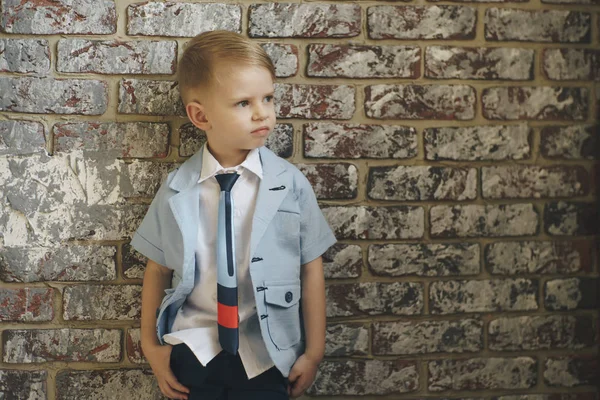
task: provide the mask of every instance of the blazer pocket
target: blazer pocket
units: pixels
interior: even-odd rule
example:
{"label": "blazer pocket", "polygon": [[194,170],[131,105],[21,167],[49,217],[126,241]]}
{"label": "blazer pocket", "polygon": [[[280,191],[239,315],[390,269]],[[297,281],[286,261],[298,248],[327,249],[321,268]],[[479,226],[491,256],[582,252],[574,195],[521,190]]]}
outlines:
{"label": "blazer pocket", "polygon": [[264,290],[267,313],[267,324],[270,337],[275,346],[280,350],[289,349],[298,343],[301,338],[300,309],[301,288],[300,281],[266,281],[264,286],[268,289]]}
{"label": "blazer pocket", "polygon": [[299,240],[300,228],[300,214],[280,209],[276,213],[273,222],[277,230],[277,238],[285,242],[288,241],[294,241]]}

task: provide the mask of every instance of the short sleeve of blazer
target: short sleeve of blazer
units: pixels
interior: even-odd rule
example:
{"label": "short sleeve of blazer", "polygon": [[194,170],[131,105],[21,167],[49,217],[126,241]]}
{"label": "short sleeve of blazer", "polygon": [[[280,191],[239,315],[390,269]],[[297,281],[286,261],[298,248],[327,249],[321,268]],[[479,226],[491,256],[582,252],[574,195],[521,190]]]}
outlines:
{"label": "short sleeve of blazer", "polygon": [[299,190],[298,195],[298,199],[300,210],[300,232],[301,264],[303,265],[315,259],[320,256],[337,241],[322,212],[317,202],[315,194],[309,181],[302,173],[298,171]]}

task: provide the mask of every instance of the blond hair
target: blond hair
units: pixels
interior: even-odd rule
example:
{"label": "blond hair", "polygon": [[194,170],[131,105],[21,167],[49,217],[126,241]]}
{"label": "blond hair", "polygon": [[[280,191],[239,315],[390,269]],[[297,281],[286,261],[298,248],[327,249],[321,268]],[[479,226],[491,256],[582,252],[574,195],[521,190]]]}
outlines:
{"label": "blond hair", "polygon": [[185,104],[191,101],[190,95],[191,89],[206,88],[217,80],[216,72],[218,64],[225,62],[231,65],[257,66],[266,68],[275,80],[275,68],[272,61],[265,51],[259,44],[240,34],[221,30],[202,33],[194,37],[188,44],[179,62],[178,67],[177,77],[182,98]]}

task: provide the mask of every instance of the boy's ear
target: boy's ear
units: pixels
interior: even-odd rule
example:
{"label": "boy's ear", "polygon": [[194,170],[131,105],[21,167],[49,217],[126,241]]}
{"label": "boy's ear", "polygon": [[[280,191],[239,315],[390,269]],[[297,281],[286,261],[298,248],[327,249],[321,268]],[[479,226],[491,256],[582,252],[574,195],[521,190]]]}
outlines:
{"label": "boy's ear", "polygon": [[205,109],[203,105],[197,102],[193,101],[186,105],[186,112],[191,122],[197,127],[205,131],[210,130],[211,125],[206,116]]}

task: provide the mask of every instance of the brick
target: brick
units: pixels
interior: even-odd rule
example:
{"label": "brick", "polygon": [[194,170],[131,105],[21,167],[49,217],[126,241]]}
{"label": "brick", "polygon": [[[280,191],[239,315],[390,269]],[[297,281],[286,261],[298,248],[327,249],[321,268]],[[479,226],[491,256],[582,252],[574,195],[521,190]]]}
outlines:
{"label": "brick", "polygon": [[26,288],[20,289],[14,288],[0,288],[0,321],[31,322],[51,321],[54,317],[53,301],[54,289],[50,288]]}
{"label": "brick", "polygon": [[477,172],[475,168],[462,168],[427,166],[399,166],[395,167],[374,167],[369,169],[367,192],[369,198],[377,200],[414,201],[439,200],[471,200],[477,198]]}
{"label": "brick", "polygon": [[405,393],[417,390],[419,385],[419,374],[416,363],[412,361],[397,360],[393,361],[369,360],[367,361],[325,361],[321,364],[314,383],[307,393],[312,396],[351,395],[382,395],[394,393]]}
{"label": "brick", "polygon": [[556,201],[547,203],[544,210],[544,225],[547,233],[551,235],[593,235],[599,232],[597,205],[593,203],[577,202]]}
{"label": "brick", "polygon": [[554,4],[583,4],[594,5],[598,5],[598,0],[541,0],[541,3]]}
{"label": "brick", "polygon": [[561,311],[579,309],[595,309],[600,307],[599,289],[600,283],[600,279],[584,278],[567,278],[565,279],[556,279],[545,282],[544,293],[544,299],[545,307],[549,310]]}
{"label": "brick", "polygon": [[311,184],[318,199],[352,199],[357,197],[358,174],[358,170],[355,165],[346,163],[326,164],[307,164],[301,163],[296,165],[301,172],[305,175]]}
{"label": "brick", "polygon": [[356,109],[355,102],[355,87],[347,85],[323,85],[289,84],[282,83],[275,85],[275,108],[277,118],[296,118],[319,119],[351,119]]}
{"label": "brick", "polygon": [[[590,42],[591,18],[590,13],[562,10],[526,10],[490,7],[486,10],[484,19],[485,27],[485,39],[491,41],[522,41],[568,43],[586,43]],[[526,25],[527,29],[523,29]]]}
{"label": "brick", "polygon": [[56,379],[56,400],[87,399],[117,399],[140,400],[161,400],[165,398],[161,393],[156,379],[149,369],[114,369],[110,370],[83,371],[65,370],[58,372]]}
{"label": "brick", "polygon": [[584,385],[592,385],[597,384],[597,378],[600,373],[597,356],[574,356],[572,357],[554,357],[548,358],[545,362],[544,370],[543,374],[545,383],[552,387],[574,387]]}
{"label": "brick", "polygon": [[473,87],[465,85],[383,85],[370,85],[365,88],[365,112],[368,118],[385,119],[417,119],[468,120],[474,119],[476,104],[476,94]]}
{"label": "brick", "polygon": [[435,314],[446,314],[480,312],[493,312],[538,310],[537,298],[538,284],[536,280],[522,279],[497,279],[495,280],[483,280],[439,281],[431,283],[429,292],[430,302],[430,313]]}
{"label": "brick", "polygon": [[446,390],[475,390],[498,389],[525,389],[533,387],[536,383],[537,361],[530,357],[515,357],[513,358],[477,358],[458,360],[444,360],[432,361],[428,363],[429,376],[428,389],[435,392]]}
{"label": "brick", "polygon": [[4,330],[3,335],[3,361],[7,363],[32,363],[57,361],[80,362],[120,362],[121,354],[122,331],[118,329],[48,329],[40,330],[31,330]]}
{"label": "brick", "polygon": [[29,77],[14,78],[6,77],[0,77],[0,92],[4,94],[0,99],[0,111],[6,111],[24,113],[61,114],[101,115],[106,111],[108,102],[107,83],[103,81],[93,80],[43,78]]}
{"label": "brick", "polygon": [[169,125],[166,123],[150,122],[70,122],[55,124],[53,128],[54,136],[54,152],[70,152],[74,150],[83,150],[103,153],[110,157],[162,158],[168,155]]}
{"label": "brick", "polygon": [[325,351],[325,356],[348,356],[367,355],[369,344],[369,329],[368,325],[358,324],[333,324],[327,326],[326,332]]}
{"label": "brick", "polygon": [[382,5],[368,7],[367,12],[369,38],[374,39],[437,39],[462,40],[475,38],[475,31],[477,16],[477,11],[474,7],[451,6],[398,6]]}
{"label": "brick", "polygon": [[58,72],[69,73],[127,74],[174,74],[177,58],[177,41],[127,41],[111,40],[107,41],[78,39],[60,39],[58,43],[57,68]]}
{"label": "brick", "polygon": [[134,250],[132,246],[128,243],[123,245],[122,249],[123,261],[122,259],[123,270],[123,274],[125,278],[130,279],[143,279],[144,273],[148,258],[144,256],[140,253]]}
{"label": "brick", "polygon": [[556,126],[542,127],[541,133],[540,153],[546,158],[555,159],[600,159],[600,141],[598,140],[596,132],[600,129],[600,125],[572,125],[570,126]]}
{"label": "brick", "polygon": [[423,237],[424,231],[424,211],[423,207],[405,206],[379,207],[361,206],[331,206],[322,208],[323,213],[338,239],[414,239]]}
{"label": "brick", "polygon": [[24,247],[5,248],[0,256],[0,279],[5,282],[71,281],[106,281],[116,279],[116,250],[115,246],[79,245],[61,246],[52,247]]}
{"label": "brick", "polygon": [[417,134],[415,128],[396,125],[343,124],[327,122],[303,124],[304,150],[304,156],[308,158],[389,158],[400,159],[417,157]]}
{"label": "brick", "polygon": [[425,151],[425,157],[429,160],[481,161],[520,160],[530,158],[531,152],[530,143],[533,129],[524,124],[517,125],[493,125],[469,127],[451,127],[427,128],[423,130]]}
{"label": "brick", "polygon": [[252,4],[249,8],[249,22],[248,33],[250,37],[300,37],[304,38],[327,37],[351,37],[359,35],[361,31],[361,7],[357,4],[305,4],[283,3],[267,3],[263,4]]}
{"label": "brick", "polygon": [[133,114],[171,116],[185,116],[186,114],[184,105],[181,99],[179,89],[177,83],[172,81],[143,80],[139,79],[124,79],[120,81],[119,90],[119,99],[118,112],[122,114]]}
{"label": "brick", "polygon": [[10,155],[38,153],[44,151],[46,144],[44,127],[41,123],[32,121],[12,120],[0,121],[0,156]]}
{"label": "brick", "polygon": [[[294,129],[292,124],[276,124],[274,129],[265,141],[265,146],[271,150],[280,157],[287,158],[293,154],[293,139]],[[186,123],[181,126],[179,130],[180,140],[180,144],[179,155],[185,157],[190,156],[199,151],[206,141],[206,133],[190,123]]]}
{"label": "brick", "polygon": [[567,87],[493,87],[484,89],[482,95],[483,114],[485,118],[495,120],[583,120],[587,118],[588,101],[589,94],[587,88]]}
{"label": "brick", "polygon": [[197,4],[166,1],[168,2],[148,2],[129,5],[127,11],[127,35],[136,35],[182,37],[193,37],[203,32],[217,30],[226,30],[241,33],[241,27],[242,9],[240,5],[215,3]]}
{"label": "brick", "polygon": [[532,204],[511,204],[489,205],[473,205],[449,206],[443,205],[431,207],[430,212],[431,236],[436,237],[487,237],[533,235],[538,232],[538,215]]}
{"label": "brick", "polygon": [[181,164],[177,163],[159,163],[148,161],[142,161],[137,160],[124,166],[124,171],[121,182],[122,188],[121,195],[126,198],[135,197],[144,197],[153,198],[160,186],[166,179],[169,172],[177,168]]}
{"label": "brick", "polygon": [[63,316],[65,320],[136,320],[140,318],[141,307],[141,286],[137,285],[78,285],[80,286],[65,287],[63,295]]}
{"label": "brick", "polygon": [[379,355],[395,355],[424,354],[444,352],[456,353],[469,352],[476,352],[483,349],[483,323],[475,319],[466,319],[458,321],[429,321],[416,323],[412,322],[379,322],[373,324],[373,353]]}
{"label": "brick", "polygon": [[141,345],[141,328],[135,328],[133,329],[128,329],[126,339],[126,349],[128,358],[130,362],[137,364],[144,364],[148,362],[145,357]]}
{"label": "brick", "polygon": [[511,395],[495,397],[492,397],[492,400],[596,400],[596,393],[553,393],[551,394],[531,394]]}
{"label": "brick", "polygon": [[590,242],[582,241],[571,241],[567,242],[551,241],[513,241],[509,242],[499,242],[486,245],[484,255],[488,271],[492,274],[506,275],[525,274],[567,274],[582,271],[590,272],[592,265],[592,247]]}
{"label": "brick", "polygon": [[542,316],[529,316],[493,319],[489,325],[489,349],[497,351],[535,350],[546,349],[579,349],[585,347],[593,346],[595,342],[595,332],[592,319],[588,316],[546,315]]}
{"label": "brick", "polygon": [[260,44],[274,63],[275,69],[276,77],[289,77],[294,76],[297,74],[299,66],[298,53],[298,48],[296,45],[269,43]]}
{"label": "brick", "polygon": [[40,74],[44,75],[49,73],[50,69],[50,50],[47,40],[37,39],[0,39],[0,72],[29,73]]}
{"label": "brick", "polygon": [[482,178],[482,194],[484,198],[498,199],[511,198],[541,198],[562,197],[583,196],[589,192],[590,184],[590,178],[585,168],[578,166],[556,166],[548,167],[517,165],[509,166],[494,166],[481,168]]}
{"label": "brick", "polygon": [[396,277],[408,275],[425,276],[450,276],[477,275],[480,271],[479,263],[480,255],[479,245],[472,243],[440,244],[419,244],[374,244],[369,246],[368,257],[368,263],[371,273],[375,275]]}
{"label": "brick", "polygon": [[542,68],[547,78],[551,80],[600,80],[600,51],[593,49],[545,49],[543,53],[542,64]]}
{"label": "brick", "polygon": [[421,52],[419,46],[379,46],[357,45],[311,44],[308,48],[308,55],[307,76],[316,77],[376,78],[410,78],[417,79],[420,75],[420,68]]}
{"label": "brick", "polygon": [[0,20],[0,30],[7,33],[47,35],[56,34],[112,34],[116,33],[117,17],[115,2],[111,0],[90,1],[55,0],[51,2],[22,2],[11,0],[1,0],[0,5],[3,10],[3,14]]}
{"label": "brick", "polygon": [[323,260],[324,274],[326,279],[345,278],[358,278],[361,274],[363,263],[362,251],[361,246],[336,243],[323,254]]}
{"label": "brick", "polygon": [[405,282],[384,283],[378,282],[359,283],[330,285],[326,288],[327,306],[327,317],[378,315],[417,315],[423,312],[423,288],[421,283]]}
{"label": "brick", "polygon": [[21,399],[36,400],[47,400],[47,371],[12,370],[2,369],[0,372],[0,396],[5,400],[17,400]]}
{"label": "brick", "polygon": [[440,79],[511,80],[533,80],[533,74],[534,50],[515,48],[458,47],[444,46],[431,46],[426,48],[425,55],[425,76],[429,78]]}

